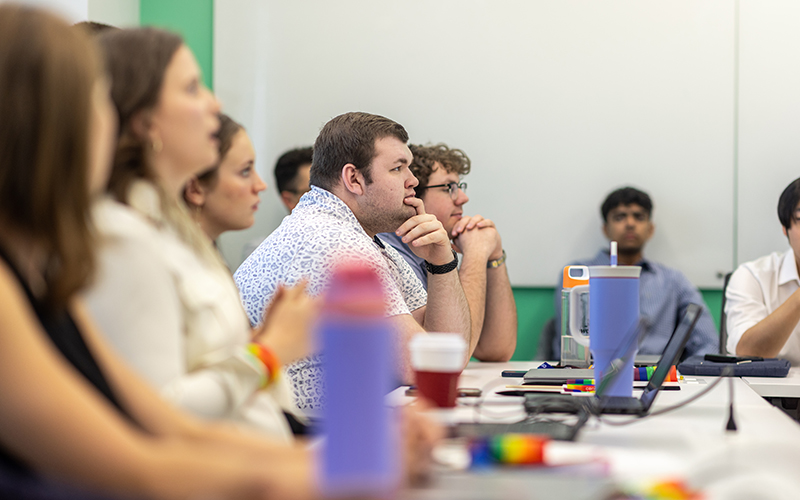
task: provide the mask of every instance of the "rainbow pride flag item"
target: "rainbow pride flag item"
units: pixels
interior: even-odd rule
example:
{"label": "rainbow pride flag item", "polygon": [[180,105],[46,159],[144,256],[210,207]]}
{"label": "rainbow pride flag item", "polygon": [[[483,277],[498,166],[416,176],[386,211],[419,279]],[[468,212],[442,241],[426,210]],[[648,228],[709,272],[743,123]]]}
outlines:
{"label": "rainbow pride flag item", "polygon": [[[644,367],[634,368],[634,381],[649,381],[656,369],[656,366],[650,366]],[[664,382],[678,382],[676,367],[675,366],[671,366],[670,370]]]}

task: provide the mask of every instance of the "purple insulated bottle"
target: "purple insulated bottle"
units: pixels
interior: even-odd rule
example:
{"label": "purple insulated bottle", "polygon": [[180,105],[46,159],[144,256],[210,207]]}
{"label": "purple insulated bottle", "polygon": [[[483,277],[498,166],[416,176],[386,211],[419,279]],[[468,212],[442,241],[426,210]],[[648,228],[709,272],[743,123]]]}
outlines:
{"label": "purple insulated bottle", "polygon": [[398,471],[396,438],[392,429],[393,412],[384,402],[385,395],[391,391],[394,371],[391,329],[385,317],[385,302],[383,290],[377,274],[366,266],[351,263],[339,266],[335,271],[324,304],[319,324],[322,347],[322,366],[327,388],[326,403],[323,412],[323,429],[326,439],[322,454],[322,492],[328,498],[360,496],[386,497],[395,489],[398,481]]}

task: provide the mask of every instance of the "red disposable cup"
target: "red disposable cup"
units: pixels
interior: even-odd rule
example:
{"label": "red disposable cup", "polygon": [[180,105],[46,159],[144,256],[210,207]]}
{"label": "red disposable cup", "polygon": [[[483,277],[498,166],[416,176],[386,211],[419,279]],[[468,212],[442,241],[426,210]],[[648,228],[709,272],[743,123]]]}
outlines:
{"label": "red disposable cup", "polygon": [[420,396],[431,401],[438,407],[451,408],[456,405],[457,387],[458,379],[464,366],[466,358],[466,343],[460,335],[444,333],[429,333],[416,335],[410,343],[411,361],[416,377],[416,383]]}
{"label": "red disposable cup", "polygon": [[457,383],[461,371],[454,372],[416,371],[416,384],[420,395],[425,398],[431,401],[438,407],[454,407],[456,403],[457,391]]}

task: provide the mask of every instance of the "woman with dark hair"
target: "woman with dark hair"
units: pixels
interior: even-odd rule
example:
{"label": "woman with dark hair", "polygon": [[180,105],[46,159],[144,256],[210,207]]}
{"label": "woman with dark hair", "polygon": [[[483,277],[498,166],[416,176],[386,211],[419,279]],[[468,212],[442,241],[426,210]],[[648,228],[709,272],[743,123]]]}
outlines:
{"label": "woman with dark hair", "polygon": [[225,231],[246,229],[254,224],[254,215],[259,205],[259,193],[267,187],[255,169],[255,151],[248,135],[242,126],[226,115],[220,114],[219,145],[219,160],[216,165],[190,180],[184,190],[184,199],[191,210],[193,218],[197,221],[205,234],[214,242]]}
{"label": "woman with dark hair", "polygon": [[314,495],[310,455],[305,450],[268,441],[255,434],[198,422],[166,404],[111,352],[76,294],[89,283],[95,267],[93,229],[90,223],[90,203],[105,187],[114,142],[115,118],[98,55],[86,35],[51,15],[29,8],[3,3],[0,12],[0,246],[0,476],[35,479],[38,474],[110,494],[165,499],[192,498],[302,498]]}
{"label": "woman with dark hair", "polygon": [[93,314],[112,344],[168,400],[197,415],[214,419],[228,419],[255,427],[287,441],[303,430],[286,377],[281,377],[281,366],[309,354],[310,325],[317,307],[304,292],[304,285],[285,290],[272,306],[264,324],[252,331],[240,301],[238,290],[214,246],[190,216],[183,201],[183,189],[189,179],[218,162],[220,122],[218,102],[202,84],[198,66],[192,54],[177,35],[151,28],[106,32],[99,40],[112,81],[111,93],[121,128],[108,188],[113,197],[99,204],[95,213],[103,240],[99,257],[100,271],[86,298]]}

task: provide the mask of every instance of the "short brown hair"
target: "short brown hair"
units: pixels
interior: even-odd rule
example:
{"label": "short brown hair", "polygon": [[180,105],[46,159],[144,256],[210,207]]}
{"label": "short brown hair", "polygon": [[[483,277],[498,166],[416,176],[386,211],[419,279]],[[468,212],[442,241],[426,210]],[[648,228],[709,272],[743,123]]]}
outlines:
{"label": "short brown hair", "polygon": [[112,81],[111,96],[118,114],[119,136],[108,189],[118,201],[125,202],[130,184],[137,179],[155,180],[155,175],[148,163],[146,151],[151,145],[145,137],[139,137],[132,128],[132,120],[138,113],[152,109],[157,105],[166,70],[174,55],[183,44],[182,38],[175,34],[155,28],[139,28],[135,29],[111,30],[99,36],[99,43],[104,53],[106,65]]}
{"label": "short brown hair", "polygon": [[313,160],[313,148],[309,146],[290,150],[282,154],[277,161],[274,170],[274,175],[276,182],[276,187],[278,192],[288,191],[297,194],[298,185],[298,172],[300,167],[311,164]]}
{"label": "short brown hair", "polygon": [[445,171],[449,173],[456,173],[460,176],[466,175],[470,172],[471,166],[471,162],[467,155],[460,149],[450,148],[442,143],[434,145],[410,145],[409,147],[413,155],[413,160],[410,166],[410,169],[419,182],[415,189],[418,197],[422,194],[429,183],[429,177],[434,170],[436,162],[441,164]]}
{"label": "short brown hair", "polygon": [[93,91],[100,74],[99,56],[87,35],[54,16],[38,9],[7,4],[0,6],[0,219],[10,227],[33,239],[48,255],[45,277],[47,287],[45,300],[52,307],[64,307],[72,296],[89,282],[94,267],[93,230],[90,224],[89,166],[91,160],[89,149]]}
{"label": "short brown hair", "polygon": [[77,28],[84,30],[88,35],[93,36],[97,36],[104,32],[111,30],[116,30],[121,29],[114,26],[108,24],[91,21],[84,21],[76,23],[74,26]]}
{"label": "short brown hair", "polygon": [[[239,131],[244,130],[243,126],[225,114],[219,113],[220,125],[220,129],[216,135],[219,141],[219,158],[217,163],[208,169],[196,176],[197,181],[207,189],[211,189],[215,186],[218,179],[219,168],[232,145],[233,138]],[[184,188],[184,200],[188,205],[192,205],[190,201],[187,197]]]}
{"label": "short brown hair", "polygon": [[342,169],[347,164],[352,164],[362,172],[367,183],[371,183],[370,165],[375,155],[375,141],[385,137],[394,137],[404,143],[408,142],[408,135],[402,125],[382,116],[359,112],[350,112],[338,116],[330,120],[320,132],[313,147],[313,156],[310,174],[310,184],[330,191],[339,181]]}

